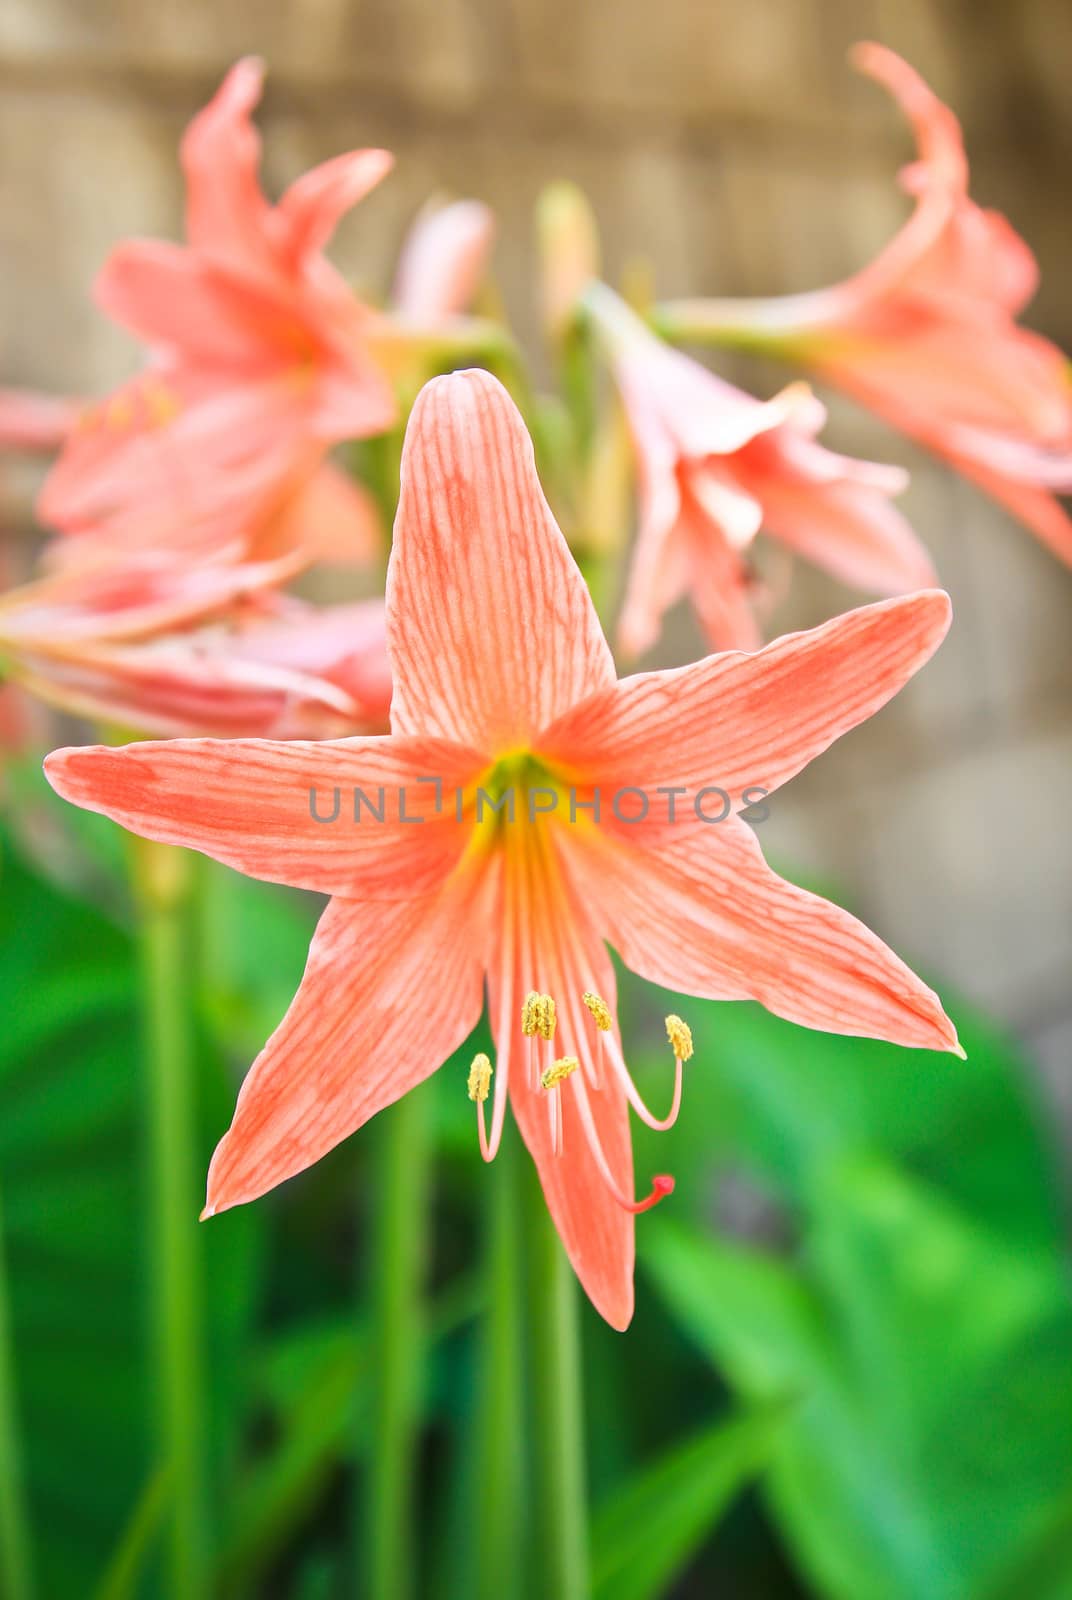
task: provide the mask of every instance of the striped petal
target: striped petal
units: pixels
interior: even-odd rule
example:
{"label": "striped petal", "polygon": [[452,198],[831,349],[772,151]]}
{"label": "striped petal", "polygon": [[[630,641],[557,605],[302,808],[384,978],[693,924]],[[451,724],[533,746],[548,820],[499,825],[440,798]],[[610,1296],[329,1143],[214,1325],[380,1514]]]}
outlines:
{"label": "striped petal", "polygon": [[252,1200],[312,1164],[375,1114],[425,1079],[462,1043],[479,1020],[483,1002],[483,969],[480,953],[465,936],[467,905],[460,889],[428,899],[367,906],[336,898],[327,907],[313,940],[301,986],[287,1014],[251,1068],[243,1084],[230,1129],[218,1145],[209,1170],[206,1215]]}
{"label": "striped petal", "polygon": [[[474,779],[482,758],[446,741],[371,737],[340,740],[278,742],[258,739],[150,741],[121,747],[78,747],[55,751],[45,762],[46,777],[59,794],[83,808],[103,813],[143,837],[198,850],[250,876],[302,888],[357,897],[408,898],[439,887],[466,847],[467,831],[454,822],[450,791]],[[355,804],[355,788],[365,797]]]}
{"label": "striped petal", "polygon": [[678,669],[639,674],[593,696],[542,736],[539,752],[588,783],[637,786],[654,794],[661,787],[720,785],[738,799],[741,789],[755,785],[772,791],[789,780],[834,741],[882,707],[932,655],[948,629],[952,609],[947,594],[932,590],[854,610],[810,631],[787,635],[754,654],[725,653]]}
{"label": "striped petal", "polygon": [[489,1007],[497,1049],[497,1072],[508,1074],[510,1102],[524,1140],[536,1164],[547,1205],[575,1272],[596,1309],[614,1327],[622,1331],[631,1321],[634,1299],[635,1218],[614,1200],[598,1170],[581,1123],[577,1097],[584,1093],[607,1161],[621,1190],[632,1193],[633,1169],[628,1110],[623,1090],[606,1073],[601,1091],[588,1092],[584,1064],[559,1092],[563,1124],[561,1154],[552,1149],[548,1092],[530,1083],[528,1041],[520,1033],[521,1005],[529,989],[551,994],[557,1002],[559,1024],[553,1047],[555,1056],[571,1055],[590,1062],[595,1037],[591,1018],[580,999],[585,990],[596,990],[614,1010],[615,978],[606,948],[576,904],[569,904],[563,884],[554,889],[545,877],[534,875],[528,886],[507,877],[507,891],[513,897],[499,962],[489,972]]}
{"label": "striped petal", "polygon": [[658,985],[712,1000],[756,999],[769,1010],[796,1023],[825,1031],[883,1039],[900,1045],[958,1051],[956,1033],[937,996],[874,934],[842,908],[781,879],[767,864],[751,829],[733,816],[717,826],[682,825],[653,848],[630,848],[604,834],[581,853],[574,848],[574,872],[601,918],[608,938],[631,970]]}
{"label": "striped petal", "polygon": [[395,687],[391,725],[396,732],[438,734],[493,754],[519,748],[577,700],[614,681],[614,665],[586,587],[540,488],[530,440],[516,408],[501,385],[485,372],[470,371],[439,378],[424,387],[411,415],[403,456],[400,499],[387,587],[388,641]]}

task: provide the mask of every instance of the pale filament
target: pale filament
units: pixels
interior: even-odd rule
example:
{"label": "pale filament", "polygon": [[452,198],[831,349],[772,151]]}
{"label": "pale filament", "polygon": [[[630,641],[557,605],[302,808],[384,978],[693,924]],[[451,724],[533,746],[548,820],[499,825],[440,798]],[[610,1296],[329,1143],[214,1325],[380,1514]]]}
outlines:
{"label": "pale filament", "polygon": [[673,1126],[678,1117],[681,1105],[683,1082],[683,1060],[675,1053],[675,1079],[673,1096],[670,1111],[664,1119],[657,1118],[649,1109],[637,1089],[624,1059],[620,1046],[611,1032],[607,1035],[606,1056],[615,1072],[634,1111],[646,1125],[656,1131],[666,1131]]}
{"label": "pale filament", "polygon": [[[483,1102],[478,1103],[478,1127],[482,1159],[490,1163],[498,1153],[504,1128],[511,1052],[509,1041],[514,1024],[514,988],[515,978],[514,963],[504,963],[502,986],[499,997],[499,1024],[496,1036],[500,1043],[498,1071],[495,1077],[491,1134],[489,1139],[485,1131]],[[511,899],[507,894],[505,911],[507,948],[511,948],[513,911]]]}
{"label": "pale filament", "polygon": [[564,1148],[562,1107],[560,1098],[562,1089],[556,1087],[548,1091],[548,1098],[551,1152],[556,1156],[561,1156]]}
{"label": "pale filament", "polygon": [[576,1101],[585,1137],[601,1177],[615,1201],[625,1210],[635,1214],[649,1210],[674,1189],[674,1180],[667,1175],[658,1175],[652,1179],[652,1188],[649,1194],[641,1200],[635,1200],[624,1195],[613,1176],[605,1155],[588,1101],[587,1084],[582,1074],[577,1073]]}

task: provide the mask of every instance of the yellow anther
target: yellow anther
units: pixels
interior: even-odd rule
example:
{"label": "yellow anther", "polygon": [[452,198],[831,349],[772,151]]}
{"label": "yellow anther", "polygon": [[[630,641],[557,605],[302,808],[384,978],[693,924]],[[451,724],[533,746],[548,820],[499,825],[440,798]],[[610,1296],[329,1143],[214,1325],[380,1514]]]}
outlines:
{"label": "yellow anther", "polygon": [[158,426],[163,426],[174,419],[182,409],[179,400],[173,391],[162,383],[147,383],[142,390],[151,423]]}
{"label": "yellow anther", "polygon": [[493,1069],[487,1053],[480,1052],[474,1057],[469,1071],[467,1088],[470,1101],[483,1102],[488,1098]]}
{"label": "yellow anther", "polygon": [[676,1058],[683,1062],[689,1060],[693,1054],[693,1041],[690,1027],[676,1014],[670,1014],[664,1019],[668,1038]]}
{"label": "yellow anther", "polygon": [[129,398],[121,394],[117,394],[106,404],[104,418],[105,426],[116,431],[123,431],[133,423],[133,407]]}
{"label": "yellow anther", "polygon": [[530,991],[523,1002],[521,1027],[523,1035],[529,1037],[534,1036],[539,1030],[539,1017],[543,998],[537,991]]}
{"label": "yellow anther", "polygon": [[540,1003],[537,1021],[537,1030],[542,1038],[548,1041],[553,1040],[557,1027],[557,1012],[555,1000],[549,994],[545,994],[540,997]]}
{"label": "yellow anther", "polygon": [[564,1082],[578,1067],[578,1059],[569,1055],[555,1061],[541,1076],[541,1086],[546,1090],[554,1088]]}
{"label": "yellow anther", "polygon": [[587,990],[582,996],[583,1002],[591,1014],[596,1026],[599,1031],[609,1031],[612,1026],[612,1018],[610,1010],[606,1002],[596,993]]}

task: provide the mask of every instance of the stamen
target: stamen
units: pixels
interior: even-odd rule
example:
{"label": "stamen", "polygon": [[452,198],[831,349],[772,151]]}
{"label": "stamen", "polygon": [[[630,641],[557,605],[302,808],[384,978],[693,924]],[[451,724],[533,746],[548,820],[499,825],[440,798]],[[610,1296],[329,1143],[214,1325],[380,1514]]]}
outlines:
{"label": "stamen", "polygon": [[554,1061],[543,1073],[540,1080],[541,1088],[548,1092],[550,1133],[552,1151],[557,1157],[563,1153],[563,1125],[562,1108],[560,1102],[560,1086],[577,1070],[579,1063],[576,1057],[565,1056]]}
{"label": "stamen", "polygon": [[613,1019],[609,1006],[599,995],[591,991],[585,991],[582,995],[582,1000],[592,1017],[597,1031],[595,1054],[591,1062],[591,1080],[593,1088],[597,1091],[601,1091],[603,1086],[603,1033],[611,1031]]}
{"label": "stamen", "polygon": [[537,991],[530,991],[523,1002],[521,1027],[523,1036],[532,1037],[538,1032],[538,1021],[542,999],[543,997]]}
{"label": "stamen", "polygon": [[682,1062],[689,1060],[693,1054],[693,1041],[690,1027],[677,1014],[670,1014],[665,1019],[666,1032],[676,1058]]}
{"label": "stamen", "polygon": [[[671,1107],[666,1117],[658,1118],[652,1113],[636,1088],[617,1041],[612,1033],[607,1035],[607,1057],[622,1086],[631,1106],[644,1123],[655,1131],[667,1131],[676,1121],[680,1111],[683,1083],[683,1057],[675,1055],[675,1080]],[[688,1040],[688,1055],[691,1055],[691,1036]],[[686,1043],[685,1039],[679,1036],[678,1043]],[[681,1027],[688,1033],[687,1025],[680,1023]]]}
{"label": "stamen", "polygon": [[537,1030],[543,1039],[549,1041],[553,1040],[557,1026],[557,1010],[555,1001],[548,993],[539,997],[540,1001],[537,1019]]}
{"label": "stamen", "polygon": [[482,1103],[488,1098],[493,1070],[490,1060],[486,1053],[480,1052],[473,1058],[468,1077],[468,1095],[471,1101]]}
{"label": "stamen", "polygon": [[105,426],[116,431],[125,431],[133,422],[133,407],[129,398],[122,394],[117,394],[108,401],[105,408],[104,417]]}
{"label": "stamen", "polygon": [[602,1032],[610,1031],[612,1024],[612,1018],[610,1010],[606,1002],[597,994],[587,990],[582,996],[583,1002],[592,1016],[597,1029]]}
{"label": "stamen", "polygon": [[477,1112],[478,1134],[482,1158],[487,1162],[491,1161],[497,1152],[497,1140],[493,1149],[488,1139],[485,1116],[485,1102],[488,1098],[493,1070],[490,1060],[486,1053],[481,1052],[474,1056],[468,1075],[467,1088],[469,1099],[477,1104]]}
{"label": "stamen", "polygon": [[583,1075],[578,1080],[576,1091],[576,1101],[586,1139],[600,1175],[616,1203],[629,1213],[638,1214],[651,1209],[674,1190],[675,1185],[673,1177],[667,1174],[660,1174],[653,1177],[651,1191],[642,1200],[633,1200],[624,1194],[613,1176],[599,1137],[588,1101]]}
{"label": "stamen", "polygon": [[555,1061],[552,1066],[545,1070],[541,1078],[541,1087],[545,1090],[550,1090],[565,1082],[568,1077],[577,1070],[579,1063],[577,1057],[565,1056]]}
{"label": "stamen", "polygon": [[163,382],[156,380],[151,383],[147,382],[143,385],[143,395],[150,423],[158,427],[163,427],[173,420],[182,409],[177,395]]}

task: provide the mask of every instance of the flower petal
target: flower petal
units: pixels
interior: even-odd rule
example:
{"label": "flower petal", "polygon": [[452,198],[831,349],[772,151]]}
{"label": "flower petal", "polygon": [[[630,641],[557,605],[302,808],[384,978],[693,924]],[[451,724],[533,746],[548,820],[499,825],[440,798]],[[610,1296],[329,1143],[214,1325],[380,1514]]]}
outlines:
{"label": "flower petal", "polygon": [[167,241],[132,239],[111,252],[95,282],[94,295],[102,310],[149,345],[180,351],[186,359],[222,376],[294,365],[305,331],[292,306],[257,280],[239,277],[211,260]]}
{"label": "flower petal", "polygon": [[615,783],[643,788],[654,796],[659,786],[684,785],[694,792],[705,785],[722,785],[736,800],[742,788],[755,785],[771,791],[790,779],[835,740],[882,707],[929,658],[948,630],[952,607],[945,592],[932,590],[854,610],[810,631],[786,635],[754,654],[717,654],[683,668],[635,675],[589,698],[540,738],[539,751],[585,781],[613,789]]}
{"label": "flower petal", "polygon": [[285,1017],[253,1065],[241,1088],[232,1125],[218,1146],[209,1170],[206,1215],[254,1199],[312,1164],[371,1117],[427,1077],[464,1041],[479,1019],[483,1003],[482,960],[465,934],[466,910],[459,890],[432,898],[366,906],[338,898],[328,905],[312,942],[302,984]]}
{"label": "flower petal", "polygon": [[277,258],[272,241],[273,215],[259,184],[260,138],[249,117],[260,98],[265,66],[257,58],[246,57],[231,68],[213,99],[190,123],[181,142],[181,158],[187,186],[186,233],[192,248],[244,272],[274,279],[277,275]]}
{"label": "flower petal", "polygon": [[582,577],[545,500],[536,472],[532,445],[516,407],[497,380],[478,370],[433,379],[420,393],[410,420],[403,454],[401,492],[387,586],[388,640],[395,686],[391,725],[396,732],[438,734],[493,753],[520,748],[577,700],[615,679],[613,662]]}
{"label": "flower petal", "polygon": [[872,593],[896,595],[932,586],[937,579],[928,553],[900,512],[877,490],[850,478],[832,482],[796,483],[784,476],[772,475],[763,485],[765,531],[819,567],[844,582]]}
{"label": "flower petal", "polygon": [[361,705],[340,685],[291,669],[228,655],[226,635],[219,641],[196,634],[176,639],[139,645],[94,646],[44,652],[23,651],[13,659],[13,676],[42,699],[75,715],[155,738],[262,735],[277,738],[311,738],[362,731],[381,732],[385,718],[364,717]]}
{"label": "flower petal", "polygon": [[755,999],[777,1015],[811,1028],[940,1050],[958,1050],[956,1033],[937,996],[876,936],[848,912],[780,878],[767,864],[749,826],[732,816],[718,826],[686,823],[651,848],[631,847],[604,834],[583,853],[574,849],[575,867],[605,923],[608,938],[633,972],[664,987],[711,999]]}
{"label": "flower petal", "polygon": [[[198,739],[140,743],[121,747],[75,747],[54,752],[45,761],[45,773],[57,793],[86,809],[101,812],[144,837],[197,849],[252,877],[350,897],[409,897],[438,887],[464,851],[468,833],[454,822],[450,791],[474,779],[483,759],[447,741],[369,737],[340,740],[278,742],[258,739]],[[362,791],[361,821],[355,820],[354,787]],[[370,813],[370,803],[383,812],[382,822]],[[442,779],[441,790],[421,779]]]}
{"label": "flower petal", "polygon": [[1003,473],[989,470],[973,459],[958,455],[953,462],[961,472],[1004,507],[1025,526],[1031,530],[1060,560],[1072,567],[1072,519],[1056,497],[1046,490],[1014,479]]}
{"label": "flower petal", "polygon": [[[590,1016],[580,1000],[584,990],[596,990],[614,1011],[615,977],[606,949],[578,906],[567,903],[564,883],[556,890],[545,880],[522,888],[506,874],[506,892],[513,897],[509,936],[503,940],[499,963],[489,971],[489,1008],[498,1051],[497,1072],[508,1072],[510,1102],[527,1146],[537,1166],[547,1205],[575,1272],[596,1309],[615,1329],[624,1330],[632,1318],[635,1221],[612,1197],[600,1175],[587,1142],[576,1103],[585,1066],[559,1091],[564,1134],[562,1154],[555,1154],[551,1144],[548,1091],[531,1086],[527,1040],[520,1035],[520,1014],[524,995],[533,988],[556,998],[559,1024],[553,1047],[555,1056],[572,1055],[590,1063],[595,1036]],[[633,1167],[627,1103],[618,1083],[605,1072],[602,1091],[589,1094],[588,1103],[609,1165],[622,1191],[632,1193]]]}
{"label": "flower petal", "polygon": [[289,186],[278,205],[277,216],[285,226],[286,249],[293,264],[298,265],[327,246],[340,218],[384,179],[393,166],[394,159],[390,152],[380,149],[365,149],[339,155],[307,171]]}
{"label": "flower petal", "polygon": [[[297,490],[275,515],[270,531],[272,547],[282,550],[304,550],[310,559],[338,565],[366,566],[381,562],[385,546],[385,534],[375,500],[365,487],[327,461],[301,482]],[[264,554],[264,540],[259,546]]]}
{"label": "flower petal", "polygon": [[417,323],[434,324],[468,311],[484,276],[494,234],[494,215],[486,205],[474,199],[423,209],[410,229],[401,252],[392,297],[393,310],[401,317]]}
{"label": "flower petal", "polygon": [[76,425],[82,409],[80,402],[68,398],[15,389],[0,389],[0,447],[31,452],[47,452],[57,449]]}

